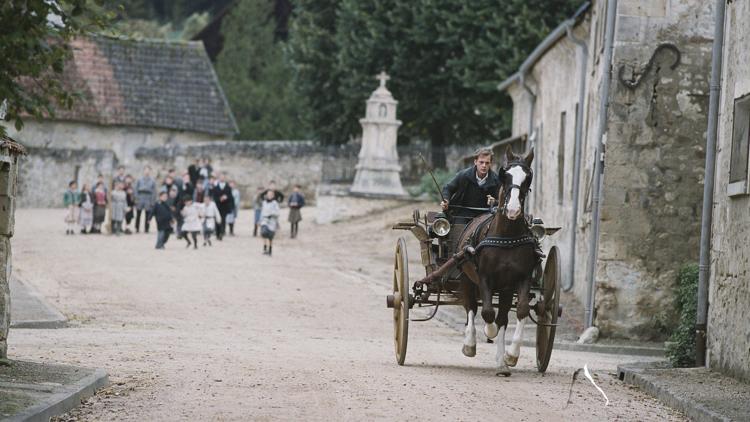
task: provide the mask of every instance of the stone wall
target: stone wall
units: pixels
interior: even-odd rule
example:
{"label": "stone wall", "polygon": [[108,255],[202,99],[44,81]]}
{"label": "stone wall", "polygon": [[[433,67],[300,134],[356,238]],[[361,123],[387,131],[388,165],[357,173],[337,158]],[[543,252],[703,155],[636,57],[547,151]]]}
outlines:
{"label": "stone wall", "polygon": [[657,0],[650,2],[620,1],[616,30],[606,148],[597,279],[596,323],[604,335],[657,340],[663,339],[678,319],[674,310],[677,273],[682,264],[698,261],[704,154],[713,30],[713,3],[700,0],[667,1]]}
{"label": "stone wall", "polygon": [[[135,128],[105,127],[83,124],[78,127],[70,123],[50,122],[40,124],[31,121],[18,136],[28,147],[29,152],[21,168],[19,192],[19,207],[61,207],[62,195],[70,181],[76,180],[80,187],[85,183],[90,185],[101,172],[108,179],[119,164],[125,165],[127,172],[137,178],[146,166],[150,166],[159,180],[171,167],[182,173],[197,158],[206,157],[211,158],[213,169],[227,173],[230,178],[236,180],[240,189],[243,206],[249,206],[257,187],[266,185],[272,179],[283,192],[290,192],[294,184],[300,184],[310,202],[314,203],[316,189],[320,183],[352,183],[360,145],[325,146],[311,141],[225,141],[201,139],[199,135]],[[430,160],[431,151],[428,143],[416,142],[399,148],[402,181],[407,185],[417,184],[426,171],[419,154]],[[475,146],[453,146],[445,149],[448,162],[454,164],[455,171],[460,164],[460,157],[474,150]]]}
{"label": "stone wall", "polygon": [[116,166],[117,161],[112,150],[90,149],[56,148],[43,148],[29,147],[27,156],[21,158],[22,163],[19,171],[18,202],[18,207],[63,207],[63,194],[69,182],[74,180],[78,182],[80,188],[85,184],[92,185],[98,174],[111,175]]}
{"label": "stone wall", "polygon": [[[641,2],[632,0],[620,0],[618,11],[607,123],[605,166],[602,191],[602,207],[596,276],[595,322],[604,336],[662,340],[677,321],[674,309],[676,274],[682,264],[697,261],[700,221],[709,72],[711,56],[713,11],[710,4],[698,0]],[[592,185],[603,75],[605,71],[604,52],[606,1],[595,1],[575,31],[577,38],[587,40],[589,53],[584,103],[577,110],[584,115],[578,222],[572,224],[572,187],[575,115],[578,99],[579,51],[568,37],[563,37],[540,58],[525,79],[536,95],[534,113],[536,184],[530,212],[563,229],[549,239],[546,247],[553,243],[562,249],[564,275],[575,258],[575,273],[572,280],[572,290],[581,302],[586,302],[588,255],[591,245]],[[514,101],[513,136],[529,132],[530,95],[516,82],[507,89]],[[571,255],[571,225],[577,230],[576,243]],[[674,47],[662,47],[655,53],[657,46],[670,42]],[[678,53],[681,61],[673,68]],[[618,80],[621,66],[623,81]]]}
{"label": "stone wall", "polygon": [[12,268],[11,238],[14,231],[14,219],[17,173],[19,161],[16,155],[3,146],[0,150],[0,360],[7,359],[7,340],[11,321],[10,292],[9,287]]}
{"label": "stone wall", "polygon": [[728,188],[734,122],[747,117],[735,115],[734,106],[735,100],[750,94],[750,69],[747,65],[750,55],[747,46],[750,30],[744,18],[750,14],[750,4],[746,2],[734,2],[727,5],[726,14],[724,60],[721,93],[713,219],[708,324],[708,365],[750,383],[750,285],[748,278],[750,267],[750,196],[745,193],[729,197]]}

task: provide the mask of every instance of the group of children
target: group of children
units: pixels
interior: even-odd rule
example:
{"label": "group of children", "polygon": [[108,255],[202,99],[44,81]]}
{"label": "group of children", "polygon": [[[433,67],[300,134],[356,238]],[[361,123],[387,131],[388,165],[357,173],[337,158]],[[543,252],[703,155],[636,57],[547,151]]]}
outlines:
{"label": "group of children", "polygon": [[[240,201],[240,193],[233,181],[226,181],[223,174],[214,177],[208,160],[197,160],[179,180],[170,169],[157,193],[157,183],[150,175],[150,167],[145,167],[143,177],[134,182],[134,177],[125,174],[124,167],[119,167],[112,181],[113,191],[109,193],[102,175],[98,176],[93,192],[85,184],[79,192],[75,181],[71,181],[62,201],[66,209],[66,234],[73,235],[79,227],[81,233],[100,233],[106,217],[106,211],[110,206],[111,232],[116,235],[131,234],[130,223],[135,218],[135,232],[139,231],[141,217],[144,213],[144,230],[148,233],[150,218],[155,217],[158,231],[156,249],[163,249],[172,233],[186,241],[186,247],[198,248],[198,236],[203,235],[203,246],[212,246],[211,239],[214,233],[218,240],[222,239],[228,226],[230,236],[234,234],[234,225],[237,218]],[[252,236],[260,235],[264,239],[263,254],[272,256],[273,240],[279,226],[280,204],[285,196],[275,188],[275,183],[271,181],[268,188],[259,187],[253,205],[255,209],[255,223]],[[299,222],[302,218],[300,210],[306,202],[297,184],[288,201],[292,238],[297,237]]]}

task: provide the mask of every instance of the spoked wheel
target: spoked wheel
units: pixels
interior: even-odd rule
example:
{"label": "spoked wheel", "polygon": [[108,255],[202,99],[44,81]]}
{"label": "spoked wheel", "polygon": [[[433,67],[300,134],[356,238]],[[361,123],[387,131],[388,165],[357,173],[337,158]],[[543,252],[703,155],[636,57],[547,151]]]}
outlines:
{"label": "spoked wheel", "polygon": [[400,365],[404,364],[407,347],[408,335],[409,311],[409,283],[408,260],[405,238],[401,237],[397,243],[395,254],[393,278],[393,311],[394,333],[394,340],[397,363]]}
{"label": "spoked wheel", "polygon": [[542,313],[537,315],[536,344],[536,351],[537,367],[539,372],[544,373],[548,367],[553,347],[556,329],[553,324],[557,324],[560,295],[560,281],[561,273],[558,248],[554,245],[547,255],[541,286],[544,307]]}

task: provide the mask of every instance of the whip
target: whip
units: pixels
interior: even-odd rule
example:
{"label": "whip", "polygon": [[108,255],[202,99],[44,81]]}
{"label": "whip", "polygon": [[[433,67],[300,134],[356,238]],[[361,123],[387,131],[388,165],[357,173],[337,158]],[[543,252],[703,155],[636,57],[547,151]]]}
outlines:
{"label": "whip", "polygon": [[433,181],[440,196],[442,201],[446,201],[442,193],[442,191],[439,184],[436,179],[429,165],[426,160],[421,153],[417,153],[422,160]]}

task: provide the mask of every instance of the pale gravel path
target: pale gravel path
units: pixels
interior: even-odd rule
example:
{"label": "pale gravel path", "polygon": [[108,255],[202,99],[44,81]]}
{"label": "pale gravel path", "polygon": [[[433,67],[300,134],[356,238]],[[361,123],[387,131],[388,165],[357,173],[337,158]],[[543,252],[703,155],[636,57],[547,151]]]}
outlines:
{"label": "pale gravel path", "polygon": [[[260,254],[261,241],[248,235],[249,210],[242,213],[238,236],[199,251],[184,250],[184,244],[170,239],[166,251],[154,251],[155,234],[119,237],[63,235],[62,210],[17,210],[14,242],[14,271],[41,291],[75,323],[72,328],[56,330],[13,330],[9,339],[12,358],[106,368],[114,384],[63,419],[72,420],[399,420],[592,420],[685,420],[682,416],[614,378],[616,364],[631,360],[626,357],[555,351],[547,374],[543,377],[533,368],[533,349],[523,349],[519,366],[510,378],[494,377],[494,345],[480,343],[476,359],[461,356],[461,335],[436,321],[411,325],[406,367],[397,366],[393,355],[391,313],[384,307],[394,242],[401,233],[388,230],[394,220],[410,217],[410,206],[329,227],[311,224],[312,209],[307,209],[298,240],[288,240],[286,225],[270,259]],[[573,404],[564,410],[572,371],[587,362],[613,403],[606,409],[594,388],[583,381],[576,384]],[[415,259],[418,249],[412,241],[410,251]]]}

